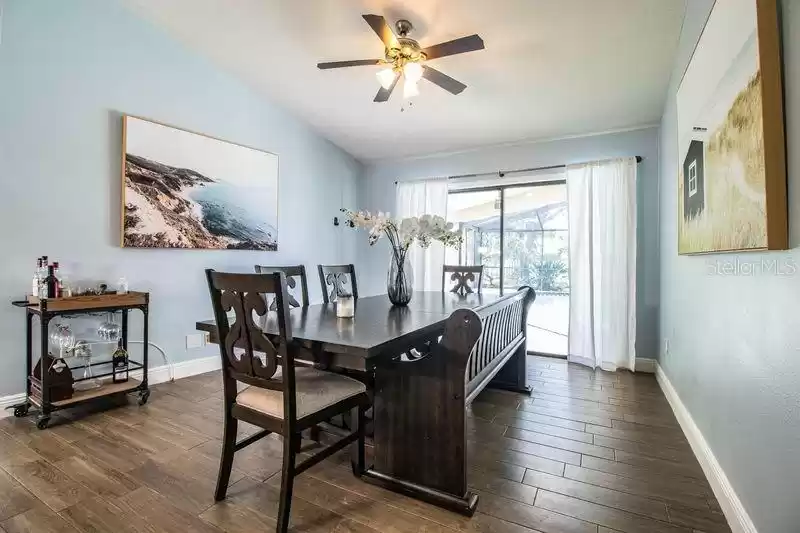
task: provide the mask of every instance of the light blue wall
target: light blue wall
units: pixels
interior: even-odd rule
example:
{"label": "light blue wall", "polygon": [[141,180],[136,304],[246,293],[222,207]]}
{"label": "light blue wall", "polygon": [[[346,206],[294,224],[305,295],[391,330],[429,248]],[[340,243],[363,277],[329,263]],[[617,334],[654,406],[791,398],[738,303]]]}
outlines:
{"label": "light blue wall", "polygon": [[671,345],[666,353],[662,342],[661,365],[700,429],[760,533],[788,533],[800,530],[798,483],[800,479],[800,327],[800,273],[787,277],[762,273],[750,276],[721,276],[710,273],[710,261],[759,263],[763,260],[800,263],[800,187],[798,183],[800,161],[800,1],[782,0],[787,145],[788,149],[790,242],[795,249],[788,252],[733,254],[688,257],[677,255],[677,150],[676,87],[714,1],[710,0],[688,0],[688,11],[661,129],[661,334]]}
{"label": "light blue wall", "polygon": [[[24,391],[24,313],[8,304],[28,291],[36,257],[45,254],[59,261],[74,279],[116,280],[124,274],[133,289],[152,291],[151,336],[176,361],[217,354],[214,347],[186,351],[185,335],[193,333],[195,320],[212,317],[203,271],[204,267],[249,271],[255,262],[281,264],[305,263],[313,274],[317,262],[339,262],[355,256],[355,236],[331,225],[341,205],[355,203],[355,183],[362,166],[300,121],[127,11],[117,0],[6,0],[0,54],[0,222],[3,252],[0,281],[0,397]],[[138,115],[280,154],[279,252],[147,250],[119,248],[121,129],[121,112]],[[310,280],[312,300],[322,298],[316,278]]]}
{"label": "light blue wall", "polygon": [[[637,304],[638,308],[637,353],[640,358],[655,358],[658,348],[659,273],[658,268],[658,128],[648,129],[546,142],[498,146],[456,153],[398,160],[379,161],[367,165],[358,190],[358,209],[394,211],[395,181],[535,167],[583,162],[614,157],[640,156],[644,158],[638,169],[638,227]],[[370,249],[366,242],[366,235],[360,235],[359,252],[359,293],[376,294],[385,291],[385,279],[389,252],[385,249]]]}

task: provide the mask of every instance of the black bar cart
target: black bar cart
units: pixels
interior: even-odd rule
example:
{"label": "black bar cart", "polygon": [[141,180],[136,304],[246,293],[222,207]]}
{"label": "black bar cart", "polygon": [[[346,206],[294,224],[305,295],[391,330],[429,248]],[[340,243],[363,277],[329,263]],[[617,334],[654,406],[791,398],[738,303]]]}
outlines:
{"label": "black bar cart", "polygon": [[[37,428],[46,429],[52,412],[76,406],[114,395],[137,393],[139,405],[144,405],[148,400],[150,392],[148,386],[148,332],[149,292],[128,292],[124,294],[111,293],[49,299],[29,297],[27,301],[12,302],[16,306],[26,309],[26,401],[12,407],[17,418],[27,416],[31,407],[38,408]],[[128,312],[137,309],[143,313],[142,361],[128,360],[128,381],[114,382],[110,379],[113,374],[110,361],[92,361],[88,358],[82,366],[67,367],[62,357],[50,354],[49,324],[56,318],[119,312],[121,316],[121,328],[119,338],[124,349],[128,351]],[[34,350],[34,318],[38,318],[40,333],[39,362],[35,365]],[[98,387],[85,390],[73,386],[90,379],[98,383]],[[84,371],[84,377],[80,377],[80,371]],[[130,373],[138,374],[135,379]],[[91,377],[85,377],[88,371]]]}

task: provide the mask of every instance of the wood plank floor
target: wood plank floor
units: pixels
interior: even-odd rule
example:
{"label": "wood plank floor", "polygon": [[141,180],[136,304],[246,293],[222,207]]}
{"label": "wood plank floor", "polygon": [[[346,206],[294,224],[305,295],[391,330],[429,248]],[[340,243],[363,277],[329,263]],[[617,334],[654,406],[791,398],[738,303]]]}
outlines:
{"label": "wood plank floor", "polygon": [[[292,511],[292,531],[378,533],[434,532],[517,533],[726,533],[730,531],[708,484],[652,375],[596,372],[555,359],[533,357],[529,374],[535,391],[529,396],[486,390],[473,405],[469,422],[470,486],[482,496],[475,517],[469,519],[365,483],[351,476],[346,454],[338,454],[297,478]],[[45,432],[36,430],[31,419],[0,419],[0,533],[102,532],[230,532],[272,531],[275,527],[280,479],[281,443],[270,437],[237,454],[227,501],[215,504],[213,496],[220,450],[221,424],[221,380],[217,372],[154,387],[149,405],[139,408],[133,401],[104,412],[63,412]],[[245,424],[242,435],[257,430]]]}

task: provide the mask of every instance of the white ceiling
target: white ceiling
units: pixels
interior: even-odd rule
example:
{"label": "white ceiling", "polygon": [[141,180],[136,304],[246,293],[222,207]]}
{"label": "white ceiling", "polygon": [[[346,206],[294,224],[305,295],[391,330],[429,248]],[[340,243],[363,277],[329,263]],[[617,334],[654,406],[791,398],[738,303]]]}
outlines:
{"label": "white ceiling", "polygon": [[[428,154],[510,142],[586,134],[656,123],[660,120],[681,25],[685,0],[155,0],[126,0],[137,12],[302,118],[337,145],[361,160]],[[379,67],[359,67],[322,71],[315,68],[318,61],[382,58],[383,44],[360,16],[365,13],[383,14],[391,24],[399,18],[408,18],[416,28],[411,35],[424,47],[477,32],[484,40],[485,50],[433,60],[429,64],[469,86],[457,97],[424,80],[411,108],[401,113],[404,102],[400,85],[388,103],[372,103],[379,86],[374,74]]]}

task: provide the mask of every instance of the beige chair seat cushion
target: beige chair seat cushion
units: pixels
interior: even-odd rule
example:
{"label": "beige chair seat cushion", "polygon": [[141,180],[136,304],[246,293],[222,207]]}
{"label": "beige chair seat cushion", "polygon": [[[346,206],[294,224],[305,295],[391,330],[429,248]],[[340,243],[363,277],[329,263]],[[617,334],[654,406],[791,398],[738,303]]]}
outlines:
{"label": "beige chair seat cushion", "polygon": [[[319,411],[336,403],[366,391],[366,386],[357,380],[341,375],[306,367],[296,367],[295,372],[297,407],[295,416],[299,419]],[[251,386],[238,393],[236,403],[242,406],[282,420],[284,414],[283,392]],[[280,379],[280,368],[274,377]]]}

